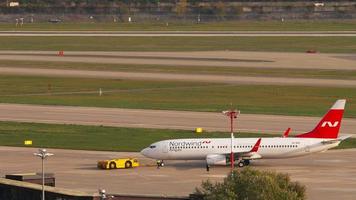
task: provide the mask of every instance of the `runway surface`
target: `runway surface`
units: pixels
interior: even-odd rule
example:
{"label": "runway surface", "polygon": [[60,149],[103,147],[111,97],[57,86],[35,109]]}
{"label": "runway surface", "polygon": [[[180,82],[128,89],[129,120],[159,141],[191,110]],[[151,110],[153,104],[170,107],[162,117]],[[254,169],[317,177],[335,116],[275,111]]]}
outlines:
{"label": "runway surface", "polygon": [[[75,62],[94,63],[131,64],[143,64],[177,66],[183,66],[234,67],[239,67],[266,68],[266,67],[286,69],[291,68],[301,69],[356,70],[356,65],[354,64],[353,55],[345,54],[321,54],[314,55],[298,53],[271,53],[249,52],[225,52],[221,51],[205,52],[69,52],[64,54],[67,56],[56,56],[57,52],[49,51],[40,51],[36,52],[22,51],[0,51],[0,60],[29,61]],[[16,66],[0,67],[0,74],[40,76],[84,77],[99,78],[146,80],[164,80],[181,81],[204,82],[236,84],[258,84],[281,85],[320,86],[345,87],[356,87],[356,80],[327,79],[305,78],[250,76],[195,74],[163,73],[108,71],[102,70],[98,71],[65,69],[46,69],[30,67],[22,67]]]}
{"label": "runway surface", "polygon": [[289,85],[302,86],[345,87],[356,87],[356,80],[347,80],[325,79],[299,78],[262,77],[243,76],[203,75],[182,74],[160,73],[131,72],[100,71],[80,70],[51,69],[33,68],[24,68],[0,67],[0,74],[36,76],[59,77],[74,77],[91,78],[114,79],[143,80],[154,80],[194,82],[224,83],[229,84],[240,84],[259,85],[263,84],[270,85]]}
{"label": "runway surface", "polygon": [[[226,117],[222,113],[200,112],[157,110],[128,109],[114,108],[78,107],[62,106],[49,106],[33,105],[11,104],[0,104],[0,121],[34,122],[43,123],[68,124],[93,125],[100,125],[120,127],[151,128],[193,130],[199,126],[208,131],[229,131],[229,122]],[[318,117],[289,116],[271,115],[246,114],[241,114],[236,123],[237,129],[242,132],[270,133],[281,134],[289,127],[291,128],[291,135],[303,132],[310,131],[318,123],[322,116]],[[356,136],[356,119],[346,119],[342,121],[341,133],[346,134],[351,134]]]}
{"label": "runway surface", "polygon": [[6,37],[19,36],[23,37],[28,36],[58,36],[63,37],[67,36],[90,37],[356,37],[356,31],[0,31],[0,36]]}
{"label": "runway surface", "polygon": [[204,51],[182,52],[108,52],[74,51],[64,51],[64,56],[57,56],[59,51],[0,51],[0,60],[29,61],[73,62],[94,63],[129,64],[161,65],[174,66],[198,66],[221,67],[271,68],[290,69],[318,69],[341,70],[356,70],[355,60],[356,56],[353,54],[336,54],[314,53],[316,54],[300,53],[270,52],[227,51]]}
{"label": "runway surface", "polygon": [[[185,196],[193,192],[195,188],[200,185],[202,180],[221,181],[226,175],[230,171],[229,167],[212,167],[209,173],[205,171],[205,161],[165,161],[165,168],[157,169],[152,165],[154,161],[143,157],[137,153],[113,152],[84,151],[53,149],[49,149],[47,150],[55,155],[46,160],[45,165],[46,171],[55,173],[56,179],[56,187],[65,188],[91,193],[97,192],[98,188],[104,188],[109,194],[150,194],[164,196]],[[298,158],[289,159],[267,160],[257,160],[252,163],[252,167],[261,170],[271,170],[279,172],[288,173],[291,177],[293,181],[298,181],[307,186],[307,198],[313,200],[320,199],[341,200],[350,200],[355,199],[356,193],[356,156],[356,149],[351,149],[347,150],[331,150],[326,152]],[[0,147],[0,175],[15,173],[38,172],[41,170],[41,163],[39,159],[32,154],[38,149],[30,148]],[[118,170],[102,170],[96,169],[96,161],[105,159],[116,158],[118,157],[137,157],[144,166],[139,168]]]}

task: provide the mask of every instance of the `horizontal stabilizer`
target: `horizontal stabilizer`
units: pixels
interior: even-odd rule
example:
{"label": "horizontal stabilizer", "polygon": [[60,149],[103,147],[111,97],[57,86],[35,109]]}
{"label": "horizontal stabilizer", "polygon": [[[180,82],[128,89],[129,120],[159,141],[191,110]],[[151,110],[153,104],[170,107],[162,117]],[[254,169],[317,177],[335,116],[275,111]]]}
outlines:
{"label": "horizontal stabilizer", "polygon": [[331,144],[343,141],[344,140],[351,137],[351,135],[344,135],[346,136],[342,136],[336,139],[323,141],[320,143],[325,144]]}

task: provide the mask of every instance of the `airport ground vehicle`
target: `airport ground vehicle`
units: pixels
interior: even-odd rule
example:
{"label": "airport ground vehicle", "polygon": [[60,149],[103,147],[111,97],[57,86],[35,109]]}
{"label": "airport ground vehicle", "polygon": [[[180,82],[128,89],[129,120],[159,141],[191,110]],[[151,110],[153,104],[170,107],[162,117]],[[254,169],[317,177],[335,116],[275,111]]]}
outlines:
{"label": "airport ground vehicle", "polygon": [[97,166],[98,168],[105,169],[110,169],[125,168],[129,168],[138,167],[139,165],[139,161],[135,158],[120,158],[116,159],[106,160],[98,161]]}

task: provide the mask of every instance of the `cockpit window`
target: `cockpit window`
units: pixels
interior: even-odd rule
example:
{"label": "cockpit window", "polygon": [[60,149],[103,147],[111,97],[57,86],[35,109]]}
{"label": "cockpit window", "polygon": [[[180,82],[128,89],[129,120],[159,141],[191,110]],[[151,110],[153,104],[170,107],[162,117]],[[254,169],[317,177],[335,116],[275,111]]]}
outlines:
{"label": "cockpit window", "polygon": [[155,145],[151,145],[150,148],[152,149],[157,147]]}

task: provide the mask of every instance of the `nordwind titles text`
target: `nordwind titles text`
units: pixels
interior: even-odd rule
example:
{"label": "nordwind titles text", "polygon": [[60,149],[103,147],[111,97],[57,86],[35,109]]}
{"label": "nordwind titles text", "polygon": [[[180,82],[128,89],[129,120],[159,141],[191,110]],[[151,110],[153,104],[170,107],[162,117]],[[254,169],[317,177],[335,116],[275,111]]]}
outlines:
{"label": "nordwind titles text", "polygon": [[202,141],[196,142],[184,142],[186,141],[181,142],[171,141],[169,144],[170,147],[174,147],[189,146],[202,146],[203,141],[202,143]]}

